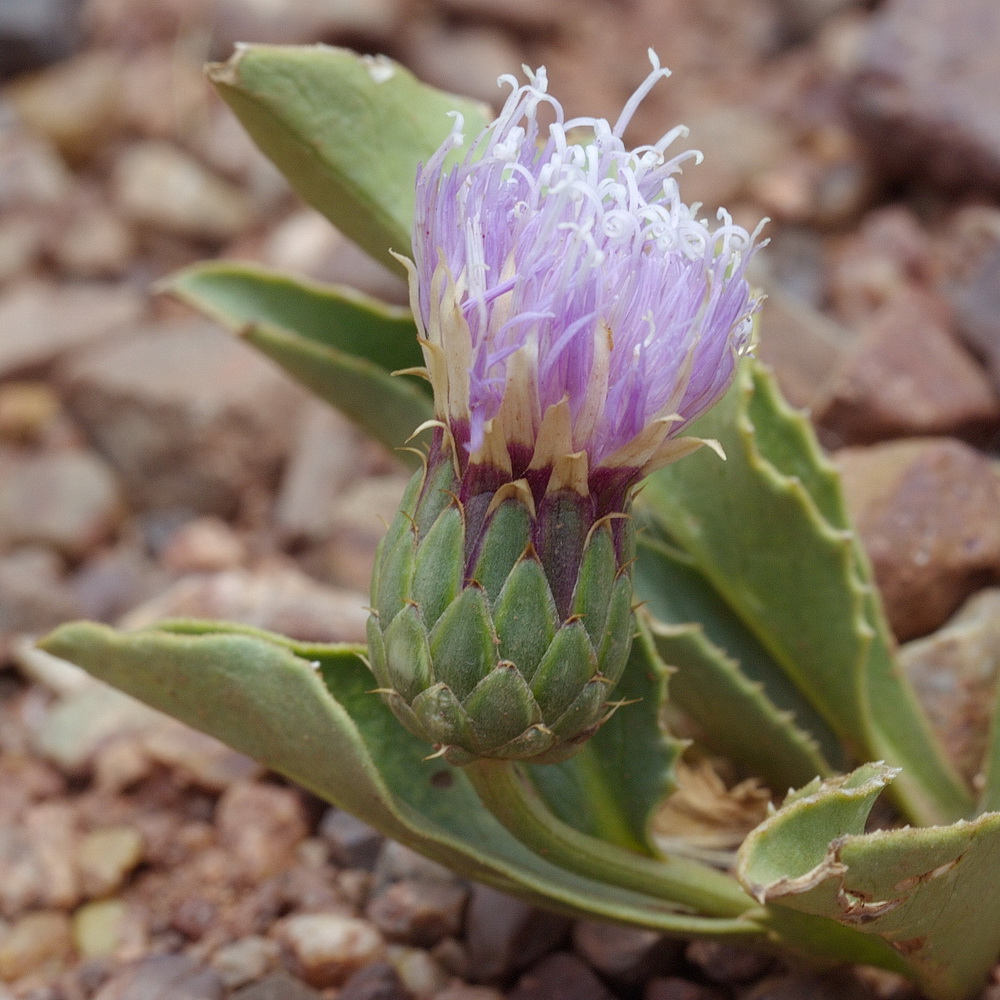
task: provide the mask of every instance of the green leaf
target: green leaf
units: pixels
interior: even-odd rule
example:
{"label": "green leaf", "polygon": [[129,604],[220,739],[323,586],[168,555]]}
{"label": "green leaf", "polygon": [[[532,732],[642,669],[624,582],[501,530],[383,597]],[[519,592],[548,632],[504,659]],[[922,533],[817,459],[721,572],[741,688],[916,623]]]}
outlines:
{"label": "green leaf", "polygon": [[883,764],[868,764],[849,775],[813,784],[790,797],[786,805],[752,832],[740,850],[738,874],[746,889],[781,919],[781,911],[795,910],[828,918],[889,943],[907,960],[924,992],[934,1000],[965,1000],[979,994],[1000,954],[1000,897],[992,889],[1000,879],[1000,813],[945,827],[885,830],[864,834],[865,823],[874,801],[896,772]]}
{"label": "green leaf", "polygon": [[427,161],[448,135],[453,125],[449,112],[458,111],[465,120],[464,134],[472,140],[493,116],[485,105],[424,85],[403,67],[384,57],[360,56],[348,50],[324,46],[296,47],[241,45],[230,61],[210,66],[207,75],[259,147],[287,177],[295,191],[373,257],[397,271],[401,267],[388,251],[409,254],[417,164]]}
{"label": "green leaf", "polygon": [[408,309],[392,306],[346,286],[320,284],[292,277],[254,265],[231,261],[206,261],[181,270],[157,285],[159,290],[166,291],[236,332],[259,323],[274,326],[339,352],[369,361],[390,372],[424,365],[413,317]]}
{"label": "green leaf", "polygon": [[660,716],[667,694],[667,672],[645,627],[641,627],[632,645],[629,662],[614,695],[624,703],[575,756],[562,763],[526,768],[543,799],[558,818],[582,832],[638,852],[654,856],[658,853],[651,835],[652,818],[674,787],[674,766],[685,745],[665,731]]}
{"label": "green leaf", "polygon": [[699,740],[710,750],[738,763],[740,775],[758,777],[779,793],[808,781],[813,777],[832,773],[813,739],[795,725],[790,715],[777,709],[759,685],[749,681],[739,668],[738,664],[707,639],[701,625],[665,626],[653,622],[651,626],[657,650],[662,658],[677,670],[671,681],[671,698],[698,727],[704,738]]}
{"label": "green leaf", "polygon": [[685,554],[857,759],[885,759],[906,769],[893,789],[897,802],[914,820],[927,823],[952,820],[969,812],[972,797],[944,756],[893,657],[891,640],[868,565],[844,507],[835,468],[823,457],[805,418],[784,405],[769,375],[753,362],[745,365],[731,393],[692,428],[693,435],[720,439],[728,457],[724,463],[707,448],[650,476],[639,498],[644,510]]}
{"label": "green leaf", "polygon": [[62,626],[41,643],[47,651],[70,660],[126,692],[228,743],[397,839],[463,875],[565,913],[650,927],[666,933],[747,937],[759,936],[760,930],[750,921],[710,919],[671,911],[659,900],[591,881],[558,868],[517,841],[482,806],[461,770],[427,757],[427,744],[406,732],[372,690],[373,678],[362,660],[360,646],[303,644],[247,628],[214,623],[179,622],[128,635],[90,622]]}
{"label": "green leaf", "polygon": [[[189,267],[166,280],[160,287],[233,330],[281,366],[298,381],[339,410],[372,437],[394,450],[404,445],[414,430],[433,415],[430,395],[423,380],[394,375],[390,373],[422,364],[413,317],[406,311],[389,306],[354,290],[299,281],[261,268],[229,262],[210,262]],[[418,457],[404,451],[400,457],[414,468],[420,463]]]}
{"label": "green leaf", "polygon": [[676,672],[671,681],[671,701],[702,729],[705,746],[732,759],[742,775],[760,777],[778,792],[801,785],[816,775],[828,776],[847,765],[839,739],[764,648],[683,554],[654,538],[649,530],[641,533],[635,572],[637,591],[653,621],[652,628],[659,653]]}

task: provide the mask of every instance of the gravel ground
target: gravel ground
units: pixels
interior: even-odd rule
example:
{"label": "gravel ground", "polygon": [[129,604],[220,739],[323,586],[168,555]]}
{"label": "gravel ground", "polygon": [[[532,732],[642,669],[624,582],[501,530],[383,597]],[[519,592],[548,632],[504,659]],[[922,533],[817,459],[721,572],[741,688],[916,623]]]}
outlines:
{"label": "gravel ground", "polygon": [[204,83],[199,66],[243,41],[339,43],[396,57],[434,84],[498,103],[497,75],[544,63],[567,112],[613,115],[646,72],[650,44],[676,75],[644,104],[629,138],[644,142],[683,120],[707,161],[681,182],[686,199],[730,207],[741,224],[772,218],[754,278],[768,291],[759,347],[792,402],[809,410],[838,464],[908,669],[961,769],[975,777],[1000,661],[1000,67],[1000,8],[991,0],[494,0],[25,0],[0,6],[0,599],[0,1000],[607,1000],[737,1000],[906,997],[909,989],[891,976],[861,972],[819,976],[726,945],[676,943],[642,932],[560,919],[454,877],[227,749],[32,651],[30,637],[77,616],[136,626],[170,614],[234,619],[314,640],[362,639],[372,552],[406,482],[403,468],[240,343],[148,289],[156,279],[205,256],[236,256],[406,301],[402,284],[296,201]]}

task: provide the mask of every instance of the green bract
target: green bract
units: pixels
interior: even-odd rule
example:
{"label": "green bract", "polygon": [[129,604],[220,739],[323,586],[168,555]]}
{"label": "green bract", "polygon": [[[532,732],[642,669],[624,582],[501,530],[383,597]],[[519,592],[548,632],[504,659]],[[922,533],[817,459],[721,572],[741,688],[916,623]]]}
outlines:
{"label": "green bract", "polygon": [[634,549],[631,518],[593,520],[588,499],[565,489],[544,497],[537,508],[524,481],[459,500],[460,486],[448,457],[439,457],[413,476],[400,510],[380,546],[372,587],[372,613],[368,623],[369,659],[384,699],[408,730],[437,746],[450,763],[462,764],[477,756],[548,763],[570,757],[609,714],[608,697],[624,670],[632,640],[632,586],[628,566]]}

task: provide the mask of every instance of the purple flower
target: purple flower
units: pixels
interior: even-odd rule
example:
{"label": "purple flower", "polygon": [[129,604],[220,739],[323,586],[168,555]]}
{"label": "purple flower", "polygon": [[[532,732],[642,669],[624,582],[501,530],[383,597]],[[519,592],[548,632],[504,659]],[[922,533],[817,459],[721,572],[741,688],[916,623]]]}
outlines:
{"label": "purple flower", "polygon": [[[722,209],[713,230],[680,200],[676,179],[682,164],[701,155],[691,151],[668,157],[665,150],[686,129],[676,127],[654,144],[627,150],[621,135],[644,97],[666,75],[651,51],[652,70],[627,103],[616,123],[586,117],[565,121],[562,107],[548,94],[545,68],[529,74],[526,86],[507,76],[513,90],[498,118],[476,140],[459,163],[448,169],[449,154],[463,143],[460,115],[447,141],[418,172],[410,288],[438,419],[451,432],[459,465],[487,465],[516,478],[531,470],[548,470],[550,489],[570,486],[582,492],[601,469],[623,474],[632,482],[703,443],[676,435],[723,395],[752,339],[753,315],[761,302],[746,282],[744,269],[759,244]],[[545,128],[538,120],[542,104],[556,121]]]}

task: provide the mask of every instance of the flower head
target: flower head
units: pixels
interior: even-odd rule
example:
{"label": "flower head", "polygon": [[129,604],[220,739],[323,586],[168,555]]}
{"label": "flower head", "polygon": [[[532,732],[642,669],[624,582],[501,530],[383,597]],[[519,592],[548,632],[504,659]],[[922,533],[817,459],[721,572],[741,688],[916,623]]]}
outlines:
{"label": "flower head", "polygon": [[[752,339],[752,317],[759,304],[744,276],[757,239],[720,210],[718,227],[711,229],[680,197],[676,180],[682,164],[701,155],[690,151],[669,157],[666,150],[685,129],[675,128],[653,144],[627,150],[621,135],[644,97],[667,72],[650,52],[653,69],[627,103],[616,123],[590,118],[565,119],[562,107],[548,94],[545,68],[529,74],[527,85],[503,76],[513,89],[501,113],[451,170],[445,166],[450,153],[463,142],[459,115],[447,141],[418,172],[410,289],[439,420],[450,430],[459,464],[491,466],[514,479],[544,469],[549,489],[572,487],[583,493],[602,469],[633,482],[693,447],[677,434],[724,393]],[[555,121],[544,130],[538,118],[544,104]],[[590,133],[585,144],[572,141],[577,131]]]}

